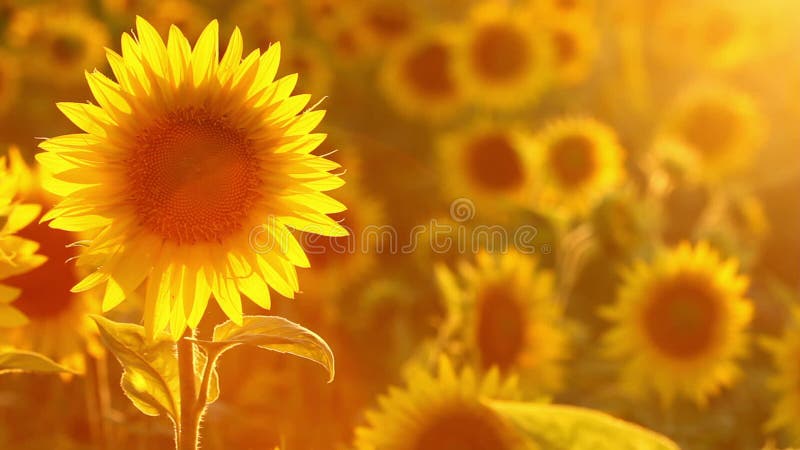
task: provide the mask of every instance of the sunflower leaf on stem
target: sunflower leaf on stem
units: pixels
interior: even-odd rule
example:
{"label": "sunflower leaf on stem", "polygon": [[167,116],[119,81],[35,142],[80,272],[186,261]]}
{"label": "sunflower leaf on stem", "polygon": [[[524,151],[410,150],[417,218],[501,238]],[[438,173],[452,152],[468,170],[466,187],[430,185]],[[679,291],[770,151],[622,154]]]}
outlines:
{"label": "sunflower leaf on stem", "polygon": [[335,375],[335,362],[333,353],[326,341],[314,332],[300,325],[279,316],[244,316],[242,326],[238,325],[231,321],[227,321],[216,326],[214,330],[212,341],[194,340],[208,353],[210,362],[214,363],[221,354],[230,349],[242,345],[254,346],[263,349],[296,356],[310,360],[322,366],[328,373],[328,382],[332,382]]}

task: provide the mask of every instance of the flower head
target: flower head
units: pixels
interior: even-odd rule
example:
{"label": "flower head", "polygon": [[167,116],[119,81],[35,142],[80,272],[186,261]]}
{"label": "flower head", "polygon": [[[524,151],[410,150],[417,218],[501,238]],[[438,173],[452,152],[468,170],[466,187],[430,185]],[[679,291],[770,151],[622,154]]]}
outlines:
{"label": "flower head", "polygon": [[105,284],[103,310],[111,309],[145,283],[145,327],[151,336],[169,326],[175,338],[181,335],[187,325],[196,327],[212,294],[223,311],[236,323],[242,319],[241,293],[262,307],[269,307],[269,287],[290,298],[298,289],[295,266],[308,266],[308,260],[288,228],[336,236],[347,232],[325,214],[343,211],[344,206],[323,193],[343,185],[339,177],[328,172],[339,165],[311,153],[325,136],[311,132],[323,117],[324,111],[304,111],[309,95],[290,95],[298,78],[294,74],[275,81],[281,48],[276,44],[263,54],[256,49],[242,59],[242,35],[235,29],[223,57],[219,58],[217,21],[208,24],[193,49],[177,27],[171,27],[166,44],[146,20],[137,18],[137,38],[125,33],[122,38],[122,56],[108,49],[108,58],[117,82],[97,72],[85,75],[98,104],[59,103],[60,110],[86,133],[61,136],[43,142],[38,160],[63,184],[50,188],[64,199],[45,217],[53,227],[76,232],[99,229],[83,255],[98,259],[98,268],[72,289],[78,292]]}

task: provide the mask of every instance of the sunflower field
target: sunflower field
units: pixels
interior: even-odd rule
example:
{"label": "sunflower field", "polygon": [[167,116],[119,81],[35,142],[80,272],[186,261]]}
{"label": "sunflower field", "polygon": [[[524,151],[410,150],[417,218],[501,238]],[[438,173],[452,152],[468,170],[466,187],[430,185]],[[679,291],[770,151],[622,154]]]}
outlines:
{"label": "sunflower field", "polygon": [[790,450],[800,443],[800,1],[785,0],[0,0],[0,450]]}

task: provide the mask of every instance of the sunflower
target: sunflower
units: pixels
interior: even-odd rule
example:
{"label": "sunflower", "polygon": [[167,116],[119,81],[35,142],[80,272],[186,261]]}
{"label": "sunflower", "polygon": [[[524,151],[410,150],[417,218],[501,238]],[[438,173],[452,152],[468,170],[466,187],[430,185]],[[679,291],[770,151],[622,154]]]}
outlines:
{"label": "sunflower", "polygon": [[526,15],[504,5],[500,2],[484,2],[473,11],[460,41],[455,59],[455,71],[462,81],[469,96],[481,105],[503,109],[511,109],[534,101],[543,91],[550,79],[552,68],[552,58],[546,36],[537,26],[532,29]]}
{"label": "sunflower", "polygon": [[0,114],[8,111],[14,103],[19,92],[19,84],[20,80],[17,60],[6,52],[0,52]]}
{"label": "sunflower", "polygon": [[[734,69],[752,60],[757,54],[762,43],[762,35],[759,31],[757,16],[752,13],[753,9],[751,2],[738,0],[713,0],[701,2],[684,0],[675,2],[666,2],[657,14],[651,31],[653,51],[658,62],[675,67],[684,67],[688,64],[698,67],[720,70]],[[674,48],[682,48],[681,52],[676,52]]]}
{"label": "sunflower", "polygon": [[208,20],[208,15],[203,7],[189,0],[157,0],[150,2],[147,9],[150,20],[154,28],[160,33],[166,34],[172,25],[178,27],[188,40],[196,40],[204,28]]}
{"label": "sunflower", "polygon": [[532,150],[528,145],[530,141],[524,130],[512,125],[479,123],[469,128],[443,136],[438,145],[440,171],[446,188],[453,198],[465,197],[478,203],[481,208],[497,206],[499,200],[519,202],[527,195],[530,180],[529,170]]}
{"label": "sunflower", "polygon": [[361,31],[366,37],[372,51],[381,51],[403,41],[413,34],[419,22],[420,13],[415,6],[415,2],[399,2],[392,0],[361,0],[355,12],[358,17],[357,21],[360,25]]}
{"label": "sunflower", "polygon": [[535,137],[536,145],[532,165],[532,176],[536,181],[533,198],[535,208],[557,216],[570,217],[586,215],[600,201],[607,195],[620,187],[625,178],[624,161],[624,152],[619,143],[614,130],[602,123],[593,119],[584,117],[572,117],[553,120],[544,127]]}
{"label": "sunflower", "polygon": [[530,392],[549,393],[558,390],[563,383],[562,363],[567,354],[568,338],[564,330],[564,319],[554,291],[554,277],[552,272],[537,267],[536,258],[515,252],[494,255],[487,252],[477,253],[475,266],[463,261],[459,266],[460,280],[442,266],[437,267],[437,278],[446,303],[447,318],[443,333],[463,344],[468,360],[485,370],[496,366],[503,373],[518,373]]}
{"label": "sunflower", "polygon": [[694,167],[698,176],[711,181],[717,181],[747,168],[764,138],[765,132],[766,120],[752,98],[744,92],[723,86],[695,86],[680,94],[667,113],[662,131],[663,139],[672,139],[685,146],[689,161],[690,169]]}
{"label": "sunflower", "polygon": [[[9,41],[15,46],[33,54],[25,60],[31,63],[23,66],[30,70],[30,75],[41,81],[65,86],[74,84],[80,80],[82,71],[100,66],[104,63],[104,48],[110,44],[108,31],[103,23],[77,10],[43,6],[18,10],[12,17],[7,30]],[[54,71],[58,72],[58,76],[53,76]]]}
{"label": "sunflower", "polygon": [[692,246],[686,242],[660,253],[649,263],[638,261],[622,273],[622,282],[615,305],[602,309],[602,315],[613,323],[612,328],[604,337],[605,351],[610,358],[621,361],[623,387],[639,397],[648,390],[656,391],[665,405],[670,405],[677,395],[687,398],[702,406],[723,387],[732,386],[741,373],[736,361],[747,352],[745,329],[751,320],[752,304],[744,297],[748,284],[748,278],[738,273],[738,262],[734,259],[723,260],[706,242]]}
{"label": "sunflower", "polygon": [[229,21],[238,25],[247,39],[245,44],[266,51],[272,43],[286,40],[291,37],[295,27],[295,20],[290,2],[283,0],[257,0],[237,3],[229,12]]}
{"label": "sunflower", "polygon": [[453,71],[454,43],[455,36],[451,28],[438,27],[431,30],[420,33],[391,50],[383,64],[380,82],[385,96],[398,111],[409,117],[438,121],[450,118],[463,107],[465,98],[463,89]]}
{"label": "sunflower", "polygon": [[597,0],[543,0],[536,5],[536,8],[541,10],[545,14],[557,21],[566,19],[571,20],[576,17],[589,17],[595,13]]}
{"label": "sunflower", "polygon": [[[34,351],[45,355],[76,371],[82,372],[84,368],[84,351],[96,354],[102,351],[96,336],[96,330],[88,314],[100,311],[99,299],[88,293],[75,294],[69,291],[80,280],[79,269],[67,262],[78,255],[76,248],[69,246],[80,238],[69,231],[49,229],[46,225],[34,222],[21,229],[16,235],[40,244],[38,253],[48,259],[40,266],[27,272],[7,278],[3,283],[18,290],[20,294],[10,305],[24,314],[27,319],[25,324],[8,330],[0,336],[0,341],[21,349]],[[19,200],[33,203],[47,210],[52,204],[52,199],[41,188],[41,175],[29,169],[17,150],[12,148],[9,158],[12,169],[21,178],[21,189],[18,195]]]}
{"label": "sunflower", "polygon": [[44,218],[55,228],[77,232],[99,227],[102,231],[89,243],[82,257],[96,259],[99,268],[73,288],[74,293],[104,285],[103,310],[114,308],[141,285],[146,284],[144,322],[149,337],[169,326],[175,339],[183,334],[187,324],[196,328],[212,293],[222,310],[236,323],[242,323],[241,292],[261,307],[269,307],[269,286],[289,298],[299,289],[295,266],[308,266],[308,260],[288,227],[335,236],[345,235],[347,231],[325,214],[343,211],[345,206],[322,193],[343,185],[341,178],[328,172],[339,165],[310,153],[325,137],[310,131],[323,119],[323,111],[304,111],[309,95],[290,96],[298,77],[288,76],[275,81],[281,47],[275,44],[263,55],[256,49],[242,60],[242,35],[235,29],[222,59],[218,59],[218,24],[214,20],[205,28],[193,49],[177,27],[172,27],[166,45],[147,21],[137,17],[137,39],[123,33],[121,56],[109,49],[108,58],[118,83],[97,72],[86,75],[98,104],[61,103],[58,108],[85,133],[61,136],[42,142],[38,161],[63,184],[50,189],[64,198]]}
{"label": "sunflower", "polygon": [[5,156],[0,159],[0,282],[0,327],[4,328],[21,326],[26,324],[28,320],[24,314],[12,304],[21,294],[20,289],[5,284],[9,278],[23,274],[44,264],[47,258],[36,253],[39,247],[38,243],[16,235],[21,230],[27,226],[41,213],[40,205],[18,202],[18,195],[22,181],[19,175],[9,167],[8,160]]}
{"label": "sunflower", "polygon": [[791,314],[791,319],[782,337],[778,338],[764,338],[761,343],[772,356],[777,371],[771,378],[768,385],[780,398],[774,407],[772,416],[766,426],[769,431],[776,431],[780,429],[786,429],[791,435],[796,443],[800,443],[800,393],[800,340],[800,309],[795,308]]}
{"label": "sunflower", "polygon": [[304,77],[298,80],[298,91],[306,93],[312,93],[315,97],[328,95],[331,91],[331,87],[333,80],[333,74],[324,54],[319,47],[308,42],[294,41],[285,50],[285,56],[283,59],[283,70],[279,72],[288,74],[295,73],[302,73]]}
{"label": "sunflower", "polygon": [[554,77],[559,84],[566,85],[573,85],[583,82],[588,76],[592,68],[597,45],[597,34],[591,23],[586,20],[574,19],[570,20],[562,20],[548,24],[547,33],[552,48]]}
{"label": "sunflower", "polygon": [[457,372],[448,360],[442,359],[439,364],[438,373],[433,376],[417,366],[408,370],[406,389],[390,389],[388,395],[379,398],[380,409],[367,412],[366,421],[368,425],[356,429],[355,449],[360,450],[453,450],[472,449],[513,450],[532,450],[536,448],[521,439],[506,421],[481,402],[486,399],[514,399],[517,395],[513,381],[502,381],[497,371],[492,371],[481,379],[472,371],[468,369]]}

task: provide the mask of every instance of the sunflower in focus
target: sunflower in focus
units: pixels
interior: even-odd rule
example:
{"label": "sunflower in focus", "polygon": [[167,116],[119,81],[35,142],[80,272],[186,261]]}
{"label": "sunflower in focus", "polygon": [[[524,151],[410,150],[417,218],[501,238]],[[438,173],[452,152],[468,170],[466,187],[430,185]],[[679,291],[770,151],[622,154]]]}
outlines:
{"label": "sunflower in focus", "polygon": [[[101,66],[104,62],[104,48],[110,44],[109,34],[104,24],[79,10],[58,8],[42,6],[20,9],[11,17],[7,32],[9,41],[16,47],[22,49],[32,55],[26,60],[31,63],[22,66],[30,69],[30,76],[45,81],[65,85],[72,85],[80,80],[82,71]],[[58,76],[53,76],[54,71],[58,72]]]}
{"label": "sunflower in focus", "polygon": [[462,81],[469,95],[482,105],[502,109],[512,109],[533,101],[539,97],[550,80],[552,68],[552,57],[545,33],[534,26],[533,30],[525,15],[499,2],[485,2],[474,10],[463,34],[455,62],[456,73]]}
{"label": "sunflower in focus", "polygon": [[[38,254],[46,257],[46,261],[32,270],[5,279],[4,284],[18,290],[20,294],[10,305],[24,314],[27,319],[25,324],[6,330],[0,336],[0,342],[22,349],[41,353],[78,372],[84,371],[84,352],[98,355],[103,351],[96,337],[96,329],[88,315],[100,311],[99,299],[90,293],[73,293],[69,291],[80,279],[80,269],[68,262],[79,255],[73,244],[80,237],[68,231],[53,230],[41,223],[33,222],[18,231],[17,236],[39,243]],[[42,174],[30,170],[18,151],[12,147],[9,153],[10,168],[20,178],[20,191],[17,196],[22,201],[40,206],[45,210],[52,206],[52,197],[42,190]]]}
{"label": "sunflower in focus", "polygon": [[464,90],[453,72],[453,64],[455,37],[453,30],[447,27],[439,27],[428,31],[420,33],[392,49],[385,60],[381,70],[381,86],[386,97],[397,110],[409,117],[441,121],[451,118],[464,106],[465,100]]}
{"label": "sunflower in focus", "polygon": [[586,20],[573,19],[571,20],[562,20],[548,25],[547,34],[552,47],[554,79],[561,84],[569,86],[583,82],[589,75],[593,65],[597,44],[597,35],[591,23]]}
{"label": "sunflower in focus", "polygon": [[439,165],[443,182],[450,195],[456,198],[466,197],[479,203],[481,207],[492,207],[504,201],[520,201],[527,195],[530,182],[529,168],[532,151],[528,144],[530,140],[524,131],[515,126],[480,123],[459,132],[448,134],[442,137],[439,143]]}
{"label": "sunflower in focus", "polygon": [[4,156],[0,160],[0,283],[0,327],[5,328],[24,326],[28,321],[28,317],[13,304],[21,295],[20,289],[6,284],[9,278],[23,274],[44,264],[47,258],[36,253],[39,248],[39,243],[17,235],[19,231],[31,224],[41,212],[40,205],[29,203],[21,203],[18,196],[21,186],[24,182],[17,171],[11,169],[8,162],[8,158]]}
{"label": "sunflower in focus", "polygon": [[562,364],[567,355],[568,338],[561,310],[554,291],[554,276],[552,272],[539,268],[534,257],[512,252],[499,255],[482,252],[477,254],[475,266],[462,261],[459,267],[460,280],[442,265],[437,267],[437,279],[446,303],[447,318],[442,333],[463,343],[467,359],[483,369],[498,368],[503,373],[518,373],[529,392],[552,393],[561,387],[563,379]]}
{"label": "sunflower in focus", "polygon": [[588,214],[594,206],[607,195],[620,187],[625,179],[624,161],[625,153],[620,145],[613,129],[594,119],[582,117],[573,117],[553,120],[534,136],[536,143],[532,165],[532,176],[536,183],[533,196],[536,200],[535,204],[544,212],[568,218]]}
{"label": "sunflower in focus", "polygon": [[657,393],[664,404],[669,405],[678,396],[687,398],[702,406],[706,404],[709,397],[734,384],[740,374],[737,362],[747,351],[747,336],[745,330],[752,317],[752,304],[745,296],[749,279],[738,273],[738,262],[734,259],[723,260],[706,242],[694,246],[684,243],[670,250],[663,250],[650,264],[640,260],[622,273],[622,282],[615,305],[602,309],[602,315],[612,322],[612,328],[604,337],[605,350],[608,356],[622,363],[621,381],[624,389],[639,397],[650,389]]}
{"label": "sunflower in focus", "polygon": [[366,419],[368,425],[357,429],[355,445],[357,450],[450,450],[475,449],[510,450],[532,450],[536,448],[522,440],[506,421],[481,402],[487,399],[514,399],[518,396],[513,381],[502,381],[497,370],[493,370],[481,379],[470,368],[457,372],[448,360],[442,358],[435,376],[418,367],[412,367],[408,372],[406,389],[390,389],[388,395],[379,398],[380,409],[367,412]]}
{"label": "sunflower in focus", "polygon": [[792,312],[788,327],[781,338],[763,338],[762,343],[772,356],[777,371],[769,381],[768,386],[780,397],[775,406],[771,418],[765,427],[770,431],[776,431],[780,429],[786,429],[791,435],[795,443],[800,443],[800,393],[800,340],[800,310],[795,308]]}
{"label": "sunflower in focus", "polygon": [[720,86],[696,86],[679,96],[667,114],[662,132],[663,138],[675,140],[686,148],[689,170],[694,169],[697,177],[713,181],[717,181],[747,168],[764,138],[766,121],[752,98],[745,93],[734,89]]}
{"label": "sunflower in focus", "polygon": [[166,45],[149,22],[137,17],[137,40],[127,33],[122,35],[122,55],[107,51],[116,82],[97,72],[85,75],[98,104],[59,103],[60,110],[85,133],[60,136],[43,142],[37,160],[62,184],[50,190],[63,198],[44,218],[55,228],[78,233],[99,227],[100,233],[88,244],[82,257],[96,260],[98,268],[73,288],[74,293],[104,286],[103,311],[114,308],[141,285],[145,285],[144,327],[150,337],[168,327],[177,340],[188,326],[197,327],[212,294],[223,311],[236,323],[242,322],[241,293],[266,309],[270,304],[269,286],[290,296],[299,289],[295,266],[308,267],[308,259],[289,228],[335,236],[346,235],[346,230],[326,215],[346,208],[323,193],[341,186],[343,181],[331,172],[339,165],[311,153],[325,136],[311,132],[323,118],[324,111],[304,111],[310,95],[290,95],[298,79],[295,74],[275,81],[281,48],[275,44],[265,53],[255,50],[242,59],[242,35],[236,28],[221,59],[218,54],[218,23],[212,20],[193,48],[177,27],[171,27]]}

